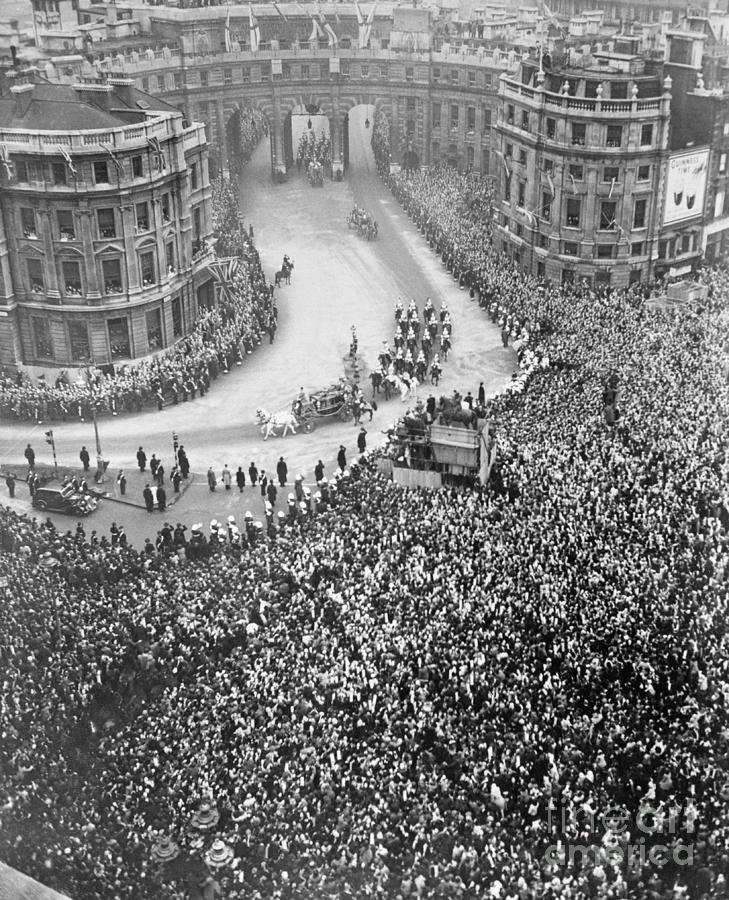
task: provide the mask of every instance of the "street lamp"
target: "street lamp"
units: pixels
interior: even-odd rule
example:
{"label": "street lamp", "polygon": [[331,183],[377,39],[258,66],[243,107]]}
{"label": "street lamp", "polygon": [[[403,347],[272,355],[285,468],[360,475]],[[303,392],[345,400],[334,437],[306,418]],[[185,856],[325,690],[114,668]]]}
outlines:
{"label": "street lamp", "polygon": [[369,129],[370,125],[370,121],[368,117],[368,115],[365,120],[365,128],[368,129]]}
{"label": "street lamp", "polygon": [[[91,410],[95,439],[97,462],[97,470],[95,478],[96,483],[101,483],[104,479],[104,472],[105,470],[99,434],[95,402],[92,395],[91,400]],[[89,357],[87,367],[87,381],[90,385],[91,379],[91,368],[93,364],[93,358]]]}

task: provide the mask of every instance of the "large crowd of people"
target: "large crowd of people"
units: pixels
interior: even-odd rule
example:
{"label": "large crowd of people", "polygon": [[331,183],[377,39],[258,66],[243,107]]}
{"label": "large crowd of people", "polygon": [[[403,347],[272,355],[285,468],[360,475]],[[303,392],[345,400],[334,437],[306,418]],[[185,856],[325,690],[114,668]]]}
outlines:
{"label": "large crowd of people", "polygon": [[227,898],[491,898],[537,900],[724,898],[729,890],[729,653],[726,623],[729,546],[726,427],[728,421],[729,274],[706,270],[709,299],[667,315],[648,307],[636,289],[601,294],[586,286],[541,286],[491,252],[482,213],[489,200],[466,175],[436,170],[393,185],[400,198],[517,349],[522,363],[518,387],[486,403],[499,449],[489,485],[467,492],[407,490],[385,479],[374,453],[325,482],[311,502],[265,529],[248,522],[166,527],[142,548],[68,533],[3,512],[0,518],[2,696],[0,700],[0,858],[76,898],[156,898],[221,895]]}
{"label": "large crowd of people", "polygon": [[0,419],[42,422],[90,419],[94,408],[97,415],[115,415],[183,402],[205,394],[217,377],[245,359],[276,326],[277,312],[273,295],[252,239],[242,229],[234,240],[215,238],[227,252],[239,249],[240,261],[229,288],[215,308],[201,309],[194,327],[188,336],[168,350],[155,357],[117,367],[111,373],[92,367],[73,380],[64,374],[54,381],[42,378],[31,379],[26,373],[13,374],[0,372]]}

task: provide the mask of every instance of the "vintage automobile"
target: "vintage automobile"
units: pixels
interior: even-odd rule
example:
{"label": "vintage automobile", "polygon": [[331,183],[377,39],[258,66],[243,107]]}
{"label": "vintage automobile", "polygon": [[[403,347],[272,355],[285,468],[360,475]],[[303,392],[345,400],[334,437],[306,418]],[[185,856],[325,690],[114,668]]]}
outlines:
{"label": "vintage automobile", "polygon": [[56,487],[39,487],[33,496],[32,505],[35,509],[51,512],[57,512],[81,516],[88,515],[96,509],[97,505],[96,499],[88,494]]}

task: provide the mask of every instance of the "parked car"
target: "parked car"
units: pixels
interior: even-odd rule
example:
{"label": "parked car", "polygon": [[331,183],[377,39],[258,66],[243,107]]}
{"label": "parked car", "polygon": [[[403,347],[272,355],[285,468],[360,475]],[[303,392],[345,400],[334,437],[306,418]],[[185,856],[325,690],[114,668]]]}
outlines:
{"label": "parked car", "polygon": [[39,487],[33,496],[32,505],[36,509],[75,515],[88,515],[96,509],[97,505],[96,499],[89,495],[80,492],[66,491],[60,488],[50,487]]}

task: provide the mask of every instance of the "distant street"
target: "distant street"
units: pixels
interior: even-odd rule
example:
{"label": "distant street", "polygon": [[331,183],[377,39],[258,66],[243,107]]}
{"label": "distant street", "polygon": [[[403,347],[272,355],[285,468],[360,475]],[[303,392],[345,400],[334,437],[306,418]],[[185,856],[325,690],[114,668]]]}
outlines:
{"label": "distant street", "polygon": [[[438,307],[444,298],[452,312],[454,344],[437,394],[476,389],[482,380],[489,395],[508,382],[515,364],[513,351],[502,348],[499,333],[465,291],[461,292],[378,177],[369,144],[371,132],[364,127],[365,107],[358,107],[350,115],[350,171],[342,184],[326,181],[323,188],[314,188],[294,169],[285,185],[271,184],[269,143],[260,144],[241,181],[243,220],[253,223],[256,243],[270,279],[287,252],[295,262],[291,285],[276,290],[280,322],[274,345],[262,345],[229,375],[221,375],[204,398],[159,411],[99,420],[102,447],[112,479],[120,467],[133,471],[138,445],[162,459],[168,473],[172,466],[172,431],[177,431],[190,459],[195,482],[165,519],[187,522],[242,514],[249,508],[260,518],[263,506],[258,491],[209,494],[204,480],[208,466],[247,469],[250,462],[272,471],[280,454],[288,461],[291,483],[299,471],[312,483],[314,465],[320,457],[331,474],[340,443],[345,445],[350,459],[357,455],[353,423],[324,422],[313,432],[264,441],[254,419],[257,406],[273,411],[289,409],[301,386],[312,391],[325,388],[342,376],[353,324],[357,329],[360,353],[368,370],[375,365],[383,340],[392,340],[396,300],[414,297],[421,307],[428,295]],[[113,519],[124,524],[133,543],[155,532],[164,517],[106,501],[88,522],[88,527],[104,533]],[[50,425],[0,425],[0,463],[21,463],[25,444],[31,442],[41,463],[52,462],[43,434]],[[82,443],[94,454],[94,438],[91,423],[53,424],[60,464],[77,466]],[[379,239],[370,243],[347,228],[346,218],[355,200],[378,219]],[[369,447],[381,442],[383,430],[402,412],[402,406],[398,398],[381,405],[371,424],[365,422]],[[27,489],[19,484],[17,510],[28,510]],[[76,525],[71,518],[58,516],[56,526],[66,528]],[[369,397],[369,381],[363,380],[364,391]],[[285,505],[286,490],[278,495]]]}

